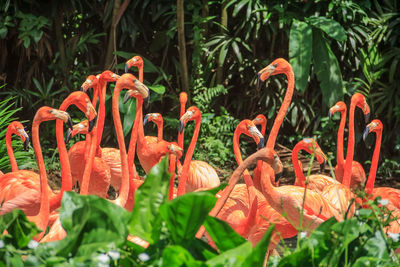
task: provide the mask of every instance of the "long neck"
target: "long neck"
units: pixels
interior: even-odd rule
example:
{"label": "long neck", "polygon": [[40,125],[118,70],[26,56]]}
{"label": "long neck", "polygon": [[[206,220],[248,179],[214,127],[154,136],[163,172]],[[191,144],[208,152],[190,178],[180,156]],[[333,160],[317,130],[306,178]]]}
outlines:
{"label": "long neck", "polygon": [[301,149],[302,148],[298,145],[296,145],[293,150],[292,153],[292,163],[294,168],[296,179],[296,180],[295,184],[302,187],[305,187],[305,182],[306,178],[299,164],[298,155]]}
{"label": "long neck", "polygon": [[171,176],[170,177],[169,190],[168,199],[171,200],[173,199],[173,193],[175,177],[175,171],[176,161],[176,157],[174,154],[170,154],[169,157],[170,164],[169,167],[169,172]]}
{"label": "long neck", "polygon": [[266,147],[269,148],[273,149],[275,144],[276,139],[280,128],[285,116],[288,109],[290,105],[294,89],[294,74],[291,68],[289,70],[286,74],[288,81],[288,85],[286,93],[283,101],[273,125],[272,129],[268,138],[267,144]]}
{"label": "long neck", "polygon": [[341,111],[341,119],[338,131],[337,142],[337,162],[343,169],[344,165],[344,154],[343,147],[344,135],[344,131],[346,119],[347,108],[343,111]]}
{"label": "long neck", "polygon": [[[256,166],[256,172],[257,170],[260,174],[261,171],[263,162],[260,160],[258,160]],[[261,126],[261,133],[264,137],[265,136],[266,128],[266,123],[268,122],[264,121]]]}
{"label": "long neck", "polygon": [[160,121],[156,123],[158,130],[158,141],[159,141],[163,140],[163,120],[160,120]]}
{"label": "long neck", "polygon": [[143,82],[143,64],[138,67],[139,73],[139,80],[142,84]]}
{"label": "long neck", "polygon": [[[184,129],[183,131],[178,133],[178,146],[182,148],[183,150],[184,140]],[[185,113],[185,108],[186,102],[181,101],[183,102],[179,103],[181,104],[180,109],[180,117],[182,117]]]}
{"label": "long neck", "polygon": [[6,136],[6,147],[7,151],[10,161],[12,172],[14,172],[18,171],[18,168],[16,160],[14,154],[12,146],[12,141],[11,137],[12,135],[11,128],[10,125],[7,129]]}
{"label": "long neck", "polygon": [[[142,111],[143,101],[142,97],[137,97],[136,100],[136,113],[134,121],[134,124],[132,129],[128,152],[128,162],[129,176],[130,180],[131,180],[137,177],[137,173],[135,165],[134,166],[135,152],[136,144],[138,140],[138,134],[139,124],[142,119]],[[142,128],[143,130],[143,126],[142,124]]]}
{"label": "long neck", "polygon": [[122,125],[119,112],[119,96],[122,89],[123,89],[121,85],[117,83],[117,84],[114,90],[112,101],[112,110],[115,128],[120,152],[121,164],[122,175],[120,191],[119,196],[115,201],[116,204],[123,207],[126,203],[128,197],[129,187],[129,173],[127,161],[127,156],[124,138],[123,132]]}
{"label": "long neck", "polygon": [[35,216],[35,221],[38,221],[38,227],[43,230],[36,238],[40,239],[44,234],[48,223],[49,215],[49,196],[46,171],[42,154],[39,138],[39,129],[40,121],[34,119],[32,127],[32,142],[37,162],[39,168],[41,197],[40,198],[40,207],[39,214]]}
{"label": "long neck", "polygon": [[93,86],[93,95],[92,104],[95,109],[96,109],[97,105],[98,90],[98,86],[97,84],[94,88]]}
{"label": "long neck", "polygon": [[178,193],[177,191],[178,196],[179,196],[185,193],[186,188],[186,184],[189,170],[190,164],[194,151],[198,137],[200,128],[201,120],[201,116],[195,120],[195,128],[193,136],[190,144],[186,154],[183,167],[181,176],[179,180],[178,189]]}
{"label": "long neck", "polygon": [[[239,140],[241,133],[238,129],[239,128],[236,128],[233,138],[233,147],[235,158],[237,162],[238,165],[242,164],[243,160],[242,159],[241,153],[239,145]],[[247,187],[252,186],[253,186],[253,182],[251,177],[247,169],[246,169],[243,174],[244,180]]]}
{"label": "long neck", "polygon": [[98,120],[97,127],[97,141],[96,146],[99,147],[102,139],[103,129],[104,129],[105,117],[105,100],[107,83],[106,81],[100,78],[100,80],[98,84],[99,98]]}
{"label": "long neck", "polygon": [[368,194],[371,194],[374,187],[379,158],[379,156],[381,145],[382,134],[382,130],[376,132],[376,140],[375,147],[371,163],[370,171],[369,174],[365,189]]}
{"label": "long neck", "polygon": [[343,179],[342,184],[348,187],[350,186],[351,175],[352,171],[352,164],[354,153],[354,138],[355,140],[354,133],[354,118],[355,106],[357,106],[353,103],[352,102],[350,106],[349,117],[349,130],[348,145],[347,150],[345,167]]}
{"label": "long neck", "polygon": [[80,190],[80,192],[83,196],[88,194],[90,178],[91,174],[96,151],[97,147],[96,145],[97,141],[97,130],[95,125],[92,130],[90,134],[86,135],[91,136],[90,141],[90,147],[83,174],[82,182]]}
{"label": "long neck", "polygon": [[[143,99],[139,107],[139,105],[138,103],[137,108],[137,114],[136,112],[138,118],[137,131],[138,138],[137,141],[139,145],[144,146],[145,144],[145,138],[143,124],[143,112],[142,107]],[[136,121],[136,116],[135,118],[135,123]],[[138,108],[140,108],[139,110],[138,109]]]}

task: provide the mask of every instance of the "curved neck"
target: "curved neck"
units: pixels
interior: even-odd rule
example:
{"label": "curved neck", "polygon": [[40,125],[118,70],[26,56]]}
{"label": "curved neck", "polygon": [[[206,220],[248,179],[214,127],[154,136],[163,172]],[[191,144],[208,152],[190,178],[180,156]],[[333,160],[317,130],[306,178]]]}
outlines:
{"label": "curved neck", "polygon": [[276,139],[280,128],[285,116],[288,109],[290,105],[294,89],[294,74],[291,67],[290,68],[287,73],[284,74],[287,76],[288,81],[288,85],[286,93],[284,99],[280,108],[277,116],[274,122],[273,126],[269,135],[266,147],[269,148],[273,149],[275,144]]}
{"label": "curved neck", "polygon": [[296,145],[293,150],[292,153],[292,163],[294,168],[296,179],[295,184],[301,186],[301,187],[305,187],[305,182],[306,178],[299,164],[298,155],[301,149],[302,148],[298,145]]}
{"label": "curved neck", "polygon": [[158,130],[158,141],[162,141],[163,139],[163,120],[159,120],[161,121],[157,121],[156,123]]}
{"label": "curved neck", "polygon": [[339,127],[338,131],[337,142],[337,164],[341,166],[343,169],[344,165],[344,154],[343,147],[344,137],[344,133],[346,118],[347,109],[346,107],[344,111],[341,111],[341,118]]}
{"label": "curved neck", "polygon": [[261,133],[264,137],[265,136],[266,128],[266,123],[268,122],[264,121],[261,125]]}
{"label": "curved neck", "polygon": [[39,126],[41,122],[35,118],[33,122],[32,129],[32,142],[37,162],[39,168],[40,182],[40,191],[41,195],[40,200],[40,209],[38,215],[34,216],[34,220],[38,223],[38,227],[44,231],[40,233],[38,238],[41,238],[44,234],[48,223],[49,215],[49,195],[47,181],[47,176],[45,167],[41,148],[39,138]]}
{"label": "curved neck", "polygon": [[345,167],[343,179],[342,184],[348,187],[350,187],[350,183],[352,170],[352,165],[354,153],[354,114],[356,105],[353,103],[350,104],[349,119],[349,130],[348,143],[347,150]]}
{"label": "curved neck", "polygon": [[98,85],[99,99],[98,119],[97,128],[97,139],[96,146],[99,147],[102,139],[103,129],[104,131],[105,115],[105,99],[106,93],[107,81],[104,80],[100,78]]}
{"label": "curved neck", "polygon": [[186,154],[183,167],[181,176],[179,180],[178,189],[178,193],[177,191],[178,196],[179,196],[185,193],[186,188],[186,184],[189,170],[190,164],[194,151],[198,137],[201,123],[201,114],[195,121],[195,128],[193,136],[190,144]]}
{"label": "curved neck", "polygon": [[138,67],[139,75],[139,80],[142,84],[143,82],[143,63],[142,65]]}
{"label": "curved neck", "polygon": [[170,177],[169,189],[168,200],[172,200],[173,198],[173,193],[175,177],[176,158],[177,157],[173,154],[169,154],[169,172],[171,176]]}
{"label": "curved neck", "polygon": [[93,89],[93,93],[92,104],[95,109],[96,109],[97,105],[98,91],[98,85],[96,85],[96,86],[91,89]]}
{"label": "curved neck", "polygon": [[122,88],[121,84],[117,83],[113,93],[112,104],[112,110],[114,123],[120,152],[121,164],[121,169],[122,173],[121,184],[119,195],[115,202],[118,206],[125,206],[128,197],[129,187],[129,173],[127,161],[127,156],[124,138],[123,132],[122,125],[119,112],[119,97],[120,93],[123,88]]}
{"label": "curved neck", "polygon": [[374,187],[375,180],[376,176],[377,169],[379,158],[380,149],[381,145],[382,134],[382,130],[378,130],[380,131],[376,131],[376,141],[373,155],[369,174],[365,189],[368,194],[371,194]]}
{"label": "curved neck", "polygon": [[84,195],[88,195],[89,185],[90,180],[93,164],[93,163],[97,146],[96,147],[97,139],[97,126],[94,126],[90,134],[87,134],[87,137],[91,137],[87,139],[87,144],[89,141],[90,145],[88,156],[86,160],[85,166],[83,174],[82,182],[80,190],[80,194]]}
{"label": "curved neck", "polygon": [[[180,131],[178,134],[178,146],[182,148],[183,150],[184,140],[184,128],[181,133]],[[181,106],[180,107],[180,118],[185,114],[185,110],[186,102],[180,102]]]}
{"label": "curved neck", "polygon": [[18,168],[16,160],[14,154],[12,146],[12,140],[11,138],[12,134],[10,125],[9,125],[6,132],[6,147],[7,151],[10,161],[12,172],[14,172],[18,171]]}
{"label": "curved neck", "polygon": [[[142,97],[137,97],[136,100],[136,113],[134,121],[134,124],[132,129],[128,152],[128,162],[130,163],[128,167],[129,171],[129,178],[131,182],[136,176],[137,178],[137,173],[136,168],[134,163],[135,155],[135,149],[138,137],[138,134],[139,124],[142,119],[142,115],[143,99]],[[143,126],[142,124],[142,128],[143,130]]]}
{"label": "curved neck", "polygon": [[[237,162],[238,165],[242,164],[243,162],[239,145],[240,134],[241,136],[242,132],[237,128],[236,128],[234,133],[233,140],[233,147],[235,158]],[[251,177],[247,169],[246,169],[243,174],[243,176],[245,183],[248,186],[246,187],[253,186],[253,182]]]}

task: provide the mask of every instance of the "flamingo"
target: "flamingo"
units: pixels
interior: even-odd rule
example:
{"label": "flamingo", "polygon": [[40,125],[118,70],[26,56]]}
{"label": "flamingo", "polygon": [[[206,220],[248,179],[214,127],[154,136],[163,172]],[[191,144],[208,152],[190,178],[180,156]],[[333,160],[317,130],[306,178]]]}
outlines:
{"label": "flamingo", "polygon": [[365,188],[366,193],[372,196],[373,199],[379,196],[383,199],[387,199],[389,202],[389,207],[393,207],[395,209],[400,210],[400,190],[389,187],[382,187],[374,188],[374,186],[378,164],[382,137],[383,123],[378,119],[374,119],[371,123],[367,125],[363,134],[364,141],[370,132],[375,132],[376,136],[376,141],[372,159],[368,179]]}
{"label": "flamingo", "polygon": [[6,147],[8,155],[10,160],[11,168],[12,172],[14,172],[18,171],[18,167],[14,154],[11,140],[12,134],[15,134],[20,137],[23,142],[24,148],[26,150],[28,149],[29,141],[29,137],[24,129],[23,125],[19,122],[17,121],[13,121],[8,125],[6,133]]}
{"label": "flamingo", "polygon": [[[71,123],[71,119],[68,113],[50,107],[44,106],[37,111],[33,120],[32,129],[32,142],[39,169],[39,184],[35,183],[37,174],[30,171],[20,170],[15,172],[11,172],[4,175],[1,180],[1,200],[3,204],[0,208],[1,215],[15,208],[22,209],[27,215],[29,220],[35,223],[40,229],[45,230],[48,222],[50,209],[49,196],[50,190],[47,183],[47,177],[41,148],[39,138],[39,126],[43,121],[60,120],[66,123]],[[59,145],[64,144],[63,139],[57,136],[57,142]],[[35,237],[37,241],[44,235],[44,230]]]}
{"label": "flamingo", "polygon": [[[282,58],[276,59],[269,65],[258,72],[257,86],[258,90],[261,88],[262,83],[271,76],[279,74],[285,74],[288,80],[288,84],[284,99],[276,117],[267,141],[266,148],[274,149],[275,144],[278,133],[285,116],[290,105],[292,97],[294,90],[294,74],[291,65],[286,60]],[[261,172],[269,176],[270,180],[274,181],[275,174],[283,172],[274,172],[268,164],[263,163]],[[278,161],[278,166],[283,167],[279,159]]]}
{"label": "flamingo", "polygon": [[[369,117],[370,109],[363,95],[359,93],[357,93],[352,96],[351,100],[349,116],[349,140],[348,142],[349,146],[347,151],[344,174],[342,184],[335,184],[327,186],[324,190],[322,194],[327,199],[332,203],[344,214],[347,210],[352,198],[354,198],[354,196],[350,189],[350,182],[352,170],[352,166],[354,150],[354,117],[355,107],[361,108],[367,121]],[[350,211],[350,215],[354,212],[355,208],[353,205]]]}
{"label": "flamingo", "polygon": [[[181,92],[179,96],[180,106],[180,117],[182,117],[184,115],[186,107],[186,105],[188,97],[186,92]],[[183,150],[184,136],[184,129],[178,133],[178,144]]]}
{"label": "flamingo", "polygon": [[157,137],[157,141],[160,142],[162,139],[163,141],[163,119],[161,114],[159,113],[150,113],[145,115],[143,125],[144,125],[148,124],[146,123],[152,121],[156,124],[158,131]]}
{"label": "flamingo", "polygon": [[314,139],[310,138],[305,138],[297,143],[293,149],[292,154],[292,165],[293,163],[296,178],[295,182],[295,186],[306,187],[306,180],[308,180],[307,184],[307,188],[321,194],[326,186],[333,184],[340,184],[339,182],[328,176],[320,174],[311,175],[306,178],[303,173],[301,163],[298,159],[298,155],[301,150],[304,150],[311,154],[315,154],[317,160],[320,164],[323,170],[326,160],[326,156],[321,149]]}
{"label": "flamingo", "polygon": [[[337,164],[335,168],[335,176],[338,181],[342,182],[343,179],[345,162],[343,152],[343,140],[347,109],[346,104],[342,101],[338,101],[334,106],[330,108],[329,113],[330,119],[335,112],[340,112],[341,116],[340,124],[339,126],[337,138]],[[353,188],[359,187],[364,184],[366,177],[365,173],[360,163],[353,160],[352,164],[351,173],[351,180],[350,187]],[[351,144],[348,142],[348,150]]]}
{"label": "flamingo", "polygon": [[[188,191],[193,191],[200,188],[210,188],[219,186],[220,182],[218,176],[213,168],[209,168],[207,163],[198,161],[192,166],[191,161],[197,140],[200,128],[201,120],[201,114],[200,110],[196,106],[191,106],[180,119],[179,131],[181,132],[188,121],[195,120],[195,128],[193,136],[191,142],[187,151],[179,180],[178,189],[178,197]],[[190,171],[190,167],[193,169]]]}

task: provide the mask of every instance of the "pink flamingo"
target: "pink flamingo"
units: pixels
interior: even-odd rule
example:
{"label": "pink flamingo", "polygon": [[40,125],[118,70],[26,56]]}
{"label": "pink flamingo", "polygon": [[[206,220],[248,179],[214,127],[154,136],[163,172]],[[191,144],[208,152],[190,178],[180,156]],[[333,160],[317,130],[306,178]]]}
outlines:
{"label": "pink flamingo", "polygon": [[[342,183],[344,172],[345,162],[343,152],[343,141],[344,131],[346,119],[347,108],[345,103],[339,100],[334,106],[330,108],[329,113],[330,119],[334,113],[339,111],[341,115],[340,125],[339,126],[337,140],[337,164],[335,168],[335,176],[338,181]],[[353,188],[359,187],[365,183],[366,176],[364,171],[360,163],[353,160],[352,164],[351,173],[351,178],[350,187]],[[350,149],[351,144],[348,142],[348,149]],[[354,131],[353,134],[354,137]]]}
{"label": "pink flamingo", "polygon": [[25,131],[23,126],[21,123],[17,121],[13,121],[8,125],[6,133],[6,147],[7,151],[10,161],[12,172],[15,172],[19,170],[18,167],[14,154],[12,146],[11,138],[13,134],[14,134],[20,137],[23,142],[24,148],[26,150],[28,149],[29,141],[29,137]]}

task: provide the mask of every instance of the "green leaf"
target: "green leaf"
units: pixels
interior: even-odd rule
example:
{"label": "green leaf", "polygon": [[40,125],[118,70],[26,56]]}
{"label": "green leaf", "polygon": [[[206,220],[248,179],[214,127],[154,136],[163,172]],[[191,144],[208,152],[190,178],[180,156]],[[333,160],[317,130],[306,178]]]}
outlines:
{"label": "green leaf", "polygon": [[219,250],[219,251],[223,252],[234,248],[246,242],[246,240],[231,228],[229,224],[224,221],[214,217],[208,216],[207,217],[204,223],[204,226]]}
{"label": "green leaf", "polygon": [[313,30],[313,56],[314,68],[322,90],[323,102],[329,107],[335,104],[338,100],[343,99],[343,92],[344,88],[341,73],[338,62],[330,47],[327,42],[325,38],[319,30]]}
{"label": "green leaf", "polygon": [[180,246],[174,245],[175,246],[170,246],[166,247],[163,251],[162,258],[162,266],[178,266],[176,267],[183,266],[208,266],[204,263],[199,261],[196,261],[190,253],[184,248]]}
{"label": "green leaf", "polygon": [[166,156],[163,160],[152,168],[147,176],[145,181],[135,193],[135,204],[129,224],[128,228],[131,235],[138,236],[152,244],[156,243],[158,241],[161,227],[160,206],[168,200],[168,188],[170,176],[168,169],[168,160]]}
{"label": "green leaf", "polygon": [[0,38],[3,39],[7,36],[8,30],[8,28],[7,27],[4,27],[0,28]]}
{"label": "green leaf", "polygon": [[223,66],[228,50],[227,44],[228,46],[229,42],[225,42],[221,47],[219,55],[218,65],[221,67]]}
{"label": "green leaf", "polygon": [[4,238],[5,243],[11,244],[15,247],[20,248],[26,247],[27,245],[37,233],[41,232],[34,223],[28,221],[26,217],[24,212],[20,210],[14,210],[11,212],[0,216],[0,230],[2,234],[6,229],[8,232]]}
{"label": "green leaf", "polygon": [[296,86],[301,93],[304,93],[307,85],[310,70],[312,49],[312,29],[307,23],[300,21],[294,19],[291,28],[290,33],[289,52],[290,64],[292,65],[295,77]]}
{"label": "green leaf", "polygon": [[312,16],[306,19],[307,22],[313,26],[320,29],[325,32],[328,36],[338,41],[344,41],[347,39],[347,35],[345,30],[344,29],[337,21],[321,16],[315,17],[317,16]]}
{"label": "green leaf", "polygon": [[172,237],[173,241],[177,244],[185,240],[189,240],[193,238],[207,216],[208,212],[213,208],[216,202],[217,198],[208,192],[196,192],[194,193],[190,193],[183,195],[164,204],[160,208],[160,215],[166,223]]}
{"label": "green leaf", "polygon": [[237,57],[240,63],[242,63],[243,59],[242,60],[242,55],[241,53],[238,45],[237,42],[233,41],[232,44],[232,46],[233,50]]}
{"label": "green leaf", "polygon": [[261,240],[257,244],[253,249],[253,250],[249,256],[247,257],[245,261],[248,266],[258,266],[262,267],[263,265],[263,260],[268,250],[268,248],[274,228],[274,225],[271,225],[266,232]]}
{"label": "green leaf", "polygon": [[246,258],[251,254],[252,250],[252,246],[250,242],[245,242],[243,244],[225,252],[205,262],[211,266],[229,267],[238,266],[252,266],[250,265],[246,265]]}
{"label": "green leaf", "polygon": [[160,94],[161,95],[165,93],[165,86],[158,84],[154,84],[156,85],[148,85],[147,87],[158,94]]}
{"label": "green leaf", "polygon": [[136,114],[136,99],[132,99],[134,100],[130,100],[125,106],[126,108],[126,112],[123,117],[123,130],[124,136],[128,135],[128,134],[131,130],[133,126]]}

